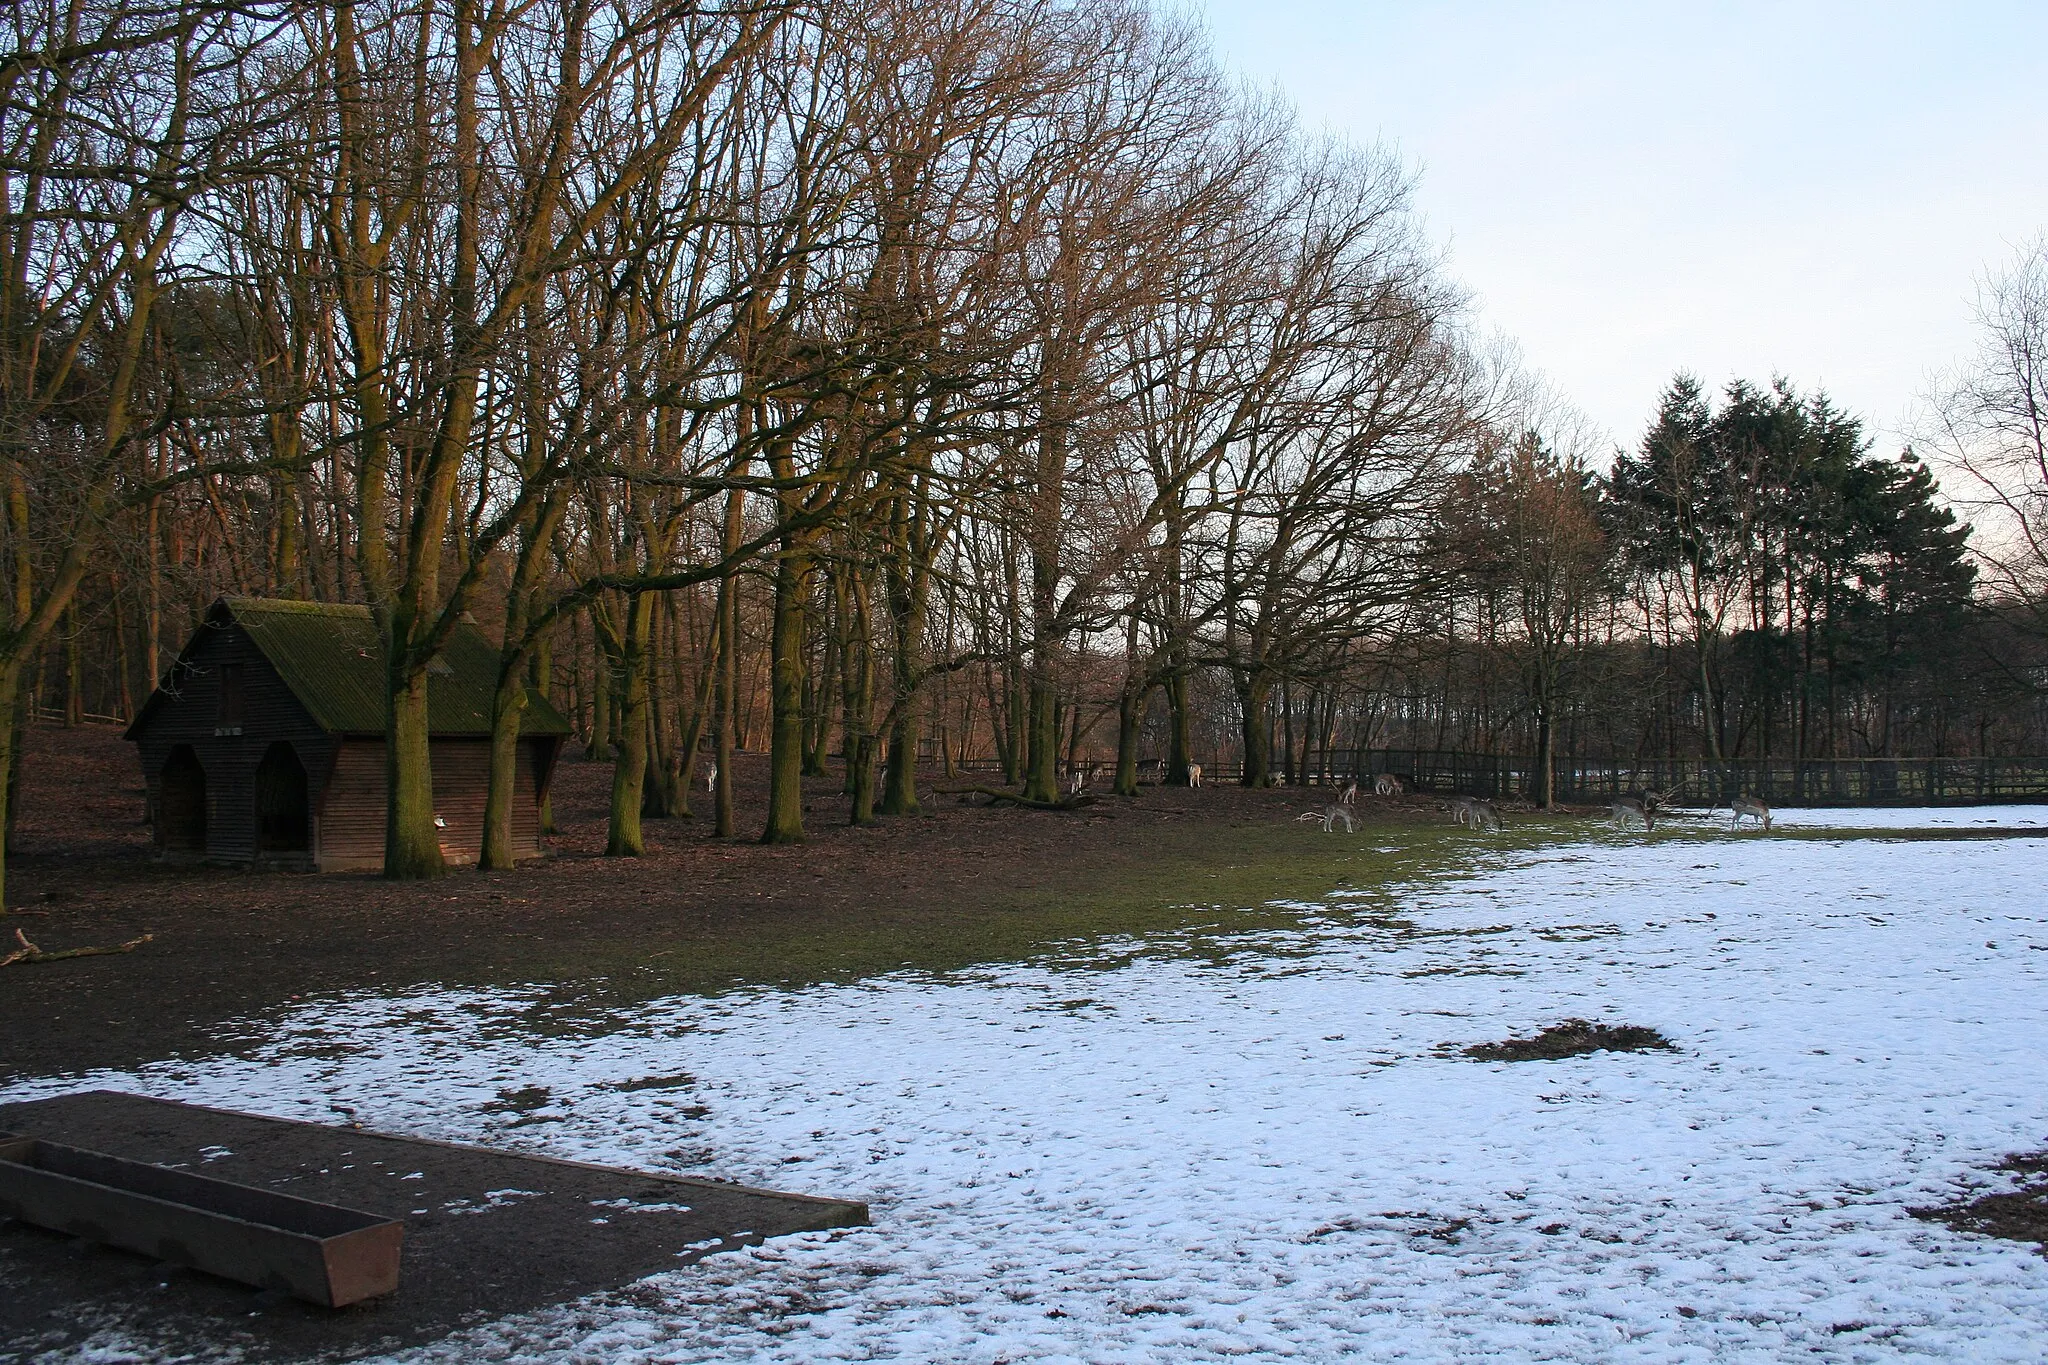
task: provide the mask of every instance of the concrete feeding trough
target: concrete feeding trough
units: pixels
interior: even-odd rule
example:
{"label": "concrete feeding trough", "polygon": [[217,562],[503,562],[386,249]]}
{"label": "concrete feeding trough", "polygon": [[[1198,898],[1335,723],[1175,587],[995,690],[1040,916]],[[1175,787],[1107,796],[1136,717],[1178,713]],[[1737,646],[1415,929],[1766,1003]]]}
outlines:
{"label": "concrete feeding trough", "polygon": [[[148,1177],[197,1173],[252,1193],[286,1197],[403,1224],[403,1275],[393,1290],[339,1311],[284,1293],[257,1294],[230,1278],[163,1265],[153,1244],[140,1255],[17,1218],[0,1217],[0,1362],[86,1358],[111,1334],[138,1358],[320,1362],[391,1356],[485,1322],[507,1321],[692,1265],[711,1256],[799,1232],[840,1236],[869,1222],[862,1202],[773,1191],[678,1172],[596,1165],[538,1154],[225,1110],[112,1091],[83,1091],[0,1105],[0,1134],[20,1134],[144,1166]],[[672,1159],[699,1159],[688,1105],[650,1103],[646,1123],[678,1146]],[[472,1120],[480,1131],[531,1142],[547,1122],[485,1110]],[[0,1162],[0,1179],[44,1173],[18,1160]],[[150,1184],[138,1192],[153,1199],[174,1191]]]}
{"label": "concrete feeding trough", "polygon": [[0,1213],[25,1222],[337,1308],[388,1293],[397,1288],[403,1223],[382,1216],[30,1137],[0,1137]]}

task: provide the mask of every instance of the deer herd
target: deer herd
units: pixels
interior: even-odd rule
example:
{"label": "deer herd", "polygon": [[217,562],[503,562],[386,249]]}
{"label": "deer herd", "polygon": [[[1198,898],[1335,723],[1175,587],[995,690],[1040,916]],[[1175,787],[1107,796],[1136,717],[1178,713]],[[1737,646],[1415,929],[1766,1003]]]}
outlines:
{"label": "deer herd", "polygon": [[[1608,821],[1622,830],[1639,825],[1645,833],[1653,832],[1658,815],[1682,789],[1676,787],[1663,791],[1645,790],[1612,797],[1608,804]],[[1483,797],[1453,794],[1437,804],[1458,824],[1476,831],[1497,832],[1503,827],[1500,813],[1493,801]],[[1341,789],[1336,802],[1301,813],[1297,821],[1319,823],[1326,833],[1341,825],[1346,833],[1357,832],[1356,808],[1361,792],[1360,780],[1355,776]],[[1744,819],[1752,820],[1763,832],[1771,829],[1771,810],[1763,801],[1744,793],[1733,798],[1729,806],[1731,831],[1740,827]],[[1371,795],[1384,798],[1403,796],[1409,788],[1400,776],[1382,772],[1370,777]],[[1070,792],[1077,795],[1090,787],[1097,764],[1074,764],[1069,773]],[[1164,783],[1167,767],[1164,759],[1140,762],[1138,780]],[[1203,769],[1198,763],[1187,764],[1187,785],[1197,788],[1203,786]]]}
{"label": "deer herd", "polygon": [[[1616,796],[1608,804],[1608,820],[1621,829],[1639,825],[1646,834],[1653,831],[1659,814],[1679,792],[1678,787],[1661,792],[1650,790]],[[1476,831],[1497,832],[1502,828],[1500,813],[1492,801],[1481,797],[1454,794],[1438,804],[1455,822]],[[1355,777],[1341,790],[1337,803],[1299,815],[1298,821],[1319,821],[1325,831],[1333,830],[1340,822],[1348,833],[1356,829],[1352,813],[1361,791]],[[1730,801],[1730,830],[1738,829],[1745,818],[1754,821],[1764,832],[1771,829],[1771,810],[1764,802],[1744,793]],[[1373,777],[1372,788],[1374,796],[1400,796],[1407,789],[1399,777],[1383,773]]]}

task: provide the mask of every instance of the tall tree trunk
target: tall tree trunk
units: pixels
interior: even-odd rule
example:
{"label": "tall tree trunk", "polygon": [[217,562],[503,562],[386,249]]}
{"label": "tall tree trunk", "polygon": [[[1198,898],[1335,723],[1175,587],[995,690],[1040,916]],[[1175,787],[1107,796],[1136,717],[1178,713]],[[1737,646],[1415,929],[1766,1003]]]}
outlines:
{"label": "tall tree trunk", "polygon": [[700,750],[710,718],[718,652],[717,626],[714,619],[709,646],[701,662],[689,715],[682,728],[679,743],[679,786],[680,804],[675,818],[693,818],[690,802]]}
{"label": "tall tree trunk", "polygon": [[[806,776],[821,777],[830,775],[826,760],[830,740],[831,724],[838,684],[842,627],[835,615],[822,632],[822,656],[816,674],[807,678],[808,728],[805,745],[804,772]],[[834,574],[832,591],[835,599],[840,593]]]}
{"label": "tall tree trunk", "polygon": [[586,758],[605,759],[612,756],[611,736],[615,728],[612,719],[615,679],[613,663],[602,639],[593,610],[592,616],[591,683],[590,693],[591,715],[590,732],[586,747]]}
{"label": "tall tree trunk", "polygon": [[135,690],[132,678],[132,651],[128,631],[128,622],[118,575],[112,579],[111,590],[112,622],[116,646],[119,694],[119,718],[124,724],[133,719],[135,712]]}
{"label": "tall tree trunk", "polygon": [[1187,670],[1175,665],[1169,672],[1163,686],[1168,703],[1169,749],[1167,781],[1185,785],[1189,778],[1189,768],[1192,761],[1192,715],[1190,703]]}
{"label": "tall tree trunk", "polygon": [[388,663],[388,704],[386,733],[387,819],[384,874],[389,878],[407,880],[435,877],[445,871],[434,807],[427,673],[424,669],[408,670],[399,662]]}
{"label": "tall tree trunk", "polygon": [[918,741],[922,722],[918,676],[926,619],[925,594],[918,570],[912,568],[910,584],[899,594],[894,613],[896,636],[892,652],[893,712],[881,810],[886,815],[918,814],[920,808],[915,788]]}
{"label": "tall tree trunk", "polygon": [[643,787],[643,817],[670,819],[682,812],[686,804],[681,788],[681,765],[677,749],[678,717],[676,713],[679,680],[675,677],[678,654],[671,601],[666,593],[659,595],[654,614],[653,637],[654,644],[648,664],[650,694],[648,720],[649,764]]}
{"label": "tall tree trunk", "polygon": [[1242,785],[1254,788],[1269,786],[1272,780],[1270,706],[1271,681],[1260,672],[1240,676],[1236,687],[1242,711],[1241,727],[1243,766]]}
{"label": "tall tree trunk", "polygon": [[1296,762],[1295,741],[1296,734],[1295,705],[1291,678],[1282,682],[1281,718],[1283,743],[1281,756],[1285,783],[1289,785],[1301,785],[1302,778]]}
{"label": "tall tree trunk", "polygon": [[[0,830],[5,830],[7,839],[11,841],[18,805],[18,775],[20,770],[25,727],[19,722],[26,710],[22,679],[21,658],[17,655],[14,659],[0,664],[0,715],[8,718],[9,723],[0,726]],[[0,918],[7,917],[6,880],[6,864],[4,856],[0,856]]]}
{"label": "tall tree trunk", "polygon": [[[552,644],[553,632],[551,627],[535,643],[530,662],[529,690],[548,702],[553,700],[553,669]],[[558,832],[552,817],[551,783],[540,799],[537,811],[537,831],[540,836],[552,836]]]}
{"label": "tall tree trunk", "polygon": [[729,570],[720,576],[716,605],[717,650],[712,705],[713,758],[716,774],[714,785],[714,832],[717,837],[731,837],[737,832],[735,811],[734,732],[737,721],[739,588],[739,568],[734,559],[743,534],[744,494],[736,488],[727,495],[722,545]]}
{"label": "tall tree trunk", "polygon": [[75,602],[66,612],[66,627],[63,644],[65,665],[66,692],[64,723],[68,728],[83,725],[86,712],[83,691],[82,645],[78,611]]}
{"label": "tall tree trunk", "polygon": [[1117,756],[1113,788],[1117,795],[1132,797],[1137,796],[1138,749],[1148,688],[1144,661],[1140,657],[1138,645],[1140,623],[1135,605],[1127,614],[1125,630],[1126,639],[1125,678],[1119,693]]}
{"label": "tall tree trunk", "polygon": [[804,840],[802,778],[804,729],[803,697],[805,600],[809,576],[807,558],[797,545],[786,542],[776,561],[771,639],[770,714],[770,779],[767,820],[760,842],[773,844],[800,842]]}
{"label": "tall tree trunk", "polygon": [[523,668],[502,668],[494,696],[482,844],[479,860],[479,870],[507,869],[515,866],[514,807],[517,797],[516,772],[521,721],[528,697]]}
{"label": "tall tree trunk", "polygon": [[1117,795],[1135,797],[1138,793],[1138,750],[1145,700],[1142,689],[1128,684],[1119,694],[1118,741],[1114,790]]}
{"label": "tall tree trunk", "polygon": [[648,748],[649,684],[647,674],[652,596],[646,592],[632,592],[628,597],[620,654],[622,682],[619,753],[614,768],[608,826],[606,856],[637,856],[645,851],[641,817]]}
{"label": "tall tree trunk", "polygon": [[1059,797],[1057,771],[1059,744],[1059,700],[1056,682],[1048,670],[1034,666],[1030,677],[1028,705],[1027,762],[1024,793],[1028,800],[1057,801]]}
{"label": "tall tree trunk", "polygon": [[855,567],[844,577],[848,629],[843,657],[844,727],[846,790],[851,799],[849,821],[856,826],[872,822],[875,813],[874,658],[869,584]]}

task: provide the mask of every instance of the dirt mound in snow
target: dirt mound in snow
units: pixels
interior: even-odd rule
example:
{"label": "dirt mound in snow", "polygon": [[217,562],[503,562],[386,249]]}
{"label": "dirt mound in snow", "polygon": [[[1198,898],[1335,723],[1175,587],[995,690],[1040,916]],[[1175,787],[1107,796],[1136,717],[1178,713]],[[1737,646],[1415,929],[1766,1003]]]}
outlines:
{"label": "dirt mound in snow", "polygon": [[1568,1019],[1549,1027],[1532,1037],[1511,1039],[1465,1047],[1462,1055],[1481,1060],[1523,1061],[1560,1059],[1602,1051],[1674,1050],[1674,1045],[1656,1029],[1632,1025],[1609,1026],[1580,1019]]}
{"label": "dirt mound in snow", "polygon": [[1959,1231],[2043,1244],[2044,1251],[2048,1251],[2048,1150],[2035,1153],[2011,1156],[1994,1169],[2019,1176],[2019,1186],[2015,1190],[1991,1194],[1953,1205],[1911,1209],[1915,1217],[1944,1223]]}

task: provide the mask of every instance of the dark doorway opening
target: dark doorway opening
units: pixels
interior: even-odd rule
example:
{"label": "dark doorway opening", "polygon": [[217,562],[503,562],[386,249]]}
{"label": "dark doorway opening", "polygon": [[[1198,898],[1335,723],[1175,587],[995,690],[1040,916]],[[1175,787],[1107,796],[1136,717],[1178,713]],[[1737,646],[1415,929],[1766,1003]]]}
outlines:
{"label": "dark doorway opening", "polygon": [[280,741],[269,745],[255,773],[257,844],[259,854],[302,853],[310,849],[310,809],[307,774],[291,743]]}
{"label": "dark doorway opening", "polygon": [[204,854],[207,846],[207,801],[205,772],[190,745],[178,745],[171,751],[160,773],[160,834],[163,851],[167,853]]}

